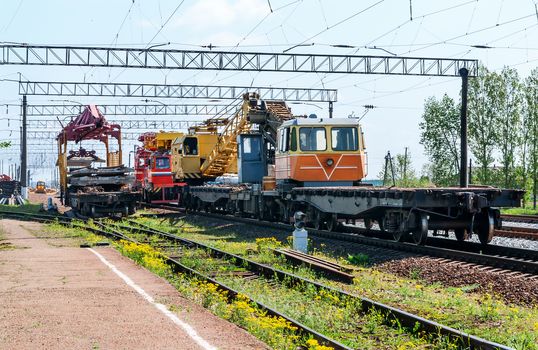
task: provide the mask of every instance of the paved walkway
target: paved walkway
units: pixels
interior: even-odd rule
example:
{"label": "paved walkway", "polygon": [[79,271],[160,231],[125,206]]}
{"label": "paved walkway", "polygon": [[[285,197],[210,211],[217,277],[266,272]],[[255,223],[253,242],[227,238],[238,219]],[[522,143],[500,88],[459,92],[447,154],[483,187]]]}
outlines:
{"label": "paved walkway", "polygon": [[[90,250],[74,247],[55,247],[47,243],[54,241],[37,238],[30,232],[40,230],[40,224],[0,219],[0,229],[6,240],[17,248],[12,250],[0,250],[0,349],[212,349],[267,349],[266,345],[238,327],[213,315],[206,310],[179,296],[173,286],[127,259],[111,248],[96,248],[97,255]],[[174,305],[174,313],[166,315],[168,309],[155,307],[159,304]],[[128,279],[121,278],[118,271]]]}

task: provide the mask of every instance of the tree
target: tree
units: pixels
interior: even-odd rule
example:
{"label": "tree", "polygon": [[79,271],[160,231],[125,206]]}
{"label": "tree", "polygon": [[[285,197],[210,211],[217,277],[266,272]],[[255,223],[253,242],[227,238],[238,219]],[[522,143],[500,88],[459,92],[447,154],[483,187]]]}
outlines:
{"label": "tree", "polygon": [[516,162],[517,150],[521,145],[523,136],[521,132],[523,93],[522,88],[517,70],[504,67],[501,73],[502,84],[499,90],[499,105],[500,109],[498,117],[498,137],[497,141],[499,147],[502,178],[502,186],[506,188],[512,188],[516,187]]}
{"label": "tree", "polygon": [[490,72],[484,67],[480,65],[478,76],[469,80],[468,103],[468,114],[469,146],[478,164],[478,168],[475,172],[478,182],[484,184],[490,184],[490,174],[489,169],[494,161],[494,157],[493,153],[499,137],[498,129],[501,98],[501,93],[502,79],[500,75],[494,72]]}
{"label": "tree", "polygon": [[0,149],[5,148],[7,148],[11,146],[11,142],[9,141],[4,141],[0,142]]}
{"label": "tree", "polygon": [[431,164],[429,168],[432,182],[440,186],[449,186],[457,184],[459,171],[460,161],[459,147],[460,145],[460,126],[459,109],[454,100],[445,94],[439,102],[434,96],[429,98],[425,101],[424,112],[422,116],[423,120],[419,125],[421,132],[421,137],[420,142],[423,146]]}
{"label": "tree", "polygon": [[[536,208],[537,182],[538,180],[538,67],[530,72],[532,73],[525,79],[525,87],[524,91],[525,95],[525,107],[523,117],[523,123],[526,128],[525,133],[525,147],[528,147],[528,169],[526,169],[524,173],[525,183],[527,178],[527,171],[532,177],[532,190],[534,202],[533,206]],[[525,154],[524,150],[524,159],[526,159]]]}

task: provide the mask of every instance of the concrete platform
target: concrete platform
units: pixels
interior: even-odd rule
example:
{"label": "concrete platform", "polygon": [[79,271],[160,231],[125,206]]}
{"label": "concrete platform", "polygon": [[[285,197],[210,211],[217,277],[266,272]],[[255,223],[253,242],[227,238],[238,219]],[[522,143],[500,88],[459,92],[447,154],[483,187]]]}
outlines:
{"label": "concrete platform", "polygon": [[[174,314],[181,322],[174,321],[126,282],[89,249],[52,245],[53,240],[40,239],[31,233],[41,231],[41,224],[0,219],[0,229],[5,239],[0,246],[6,247],[6,243],[11,243],[15,249],[0,249],[0,349],[211,349],[267,349],[266,345],[238,327],[213,315],[201,307],[181,297],[173,286],[122,256],[112,248],[95,248],[96,252],[105,260],[116,268],[158,303],[164,304],[168,308],[173,305]],[[186,331],[190,326],[194,333]],[[180,326],[182,322],[187,328]]]}

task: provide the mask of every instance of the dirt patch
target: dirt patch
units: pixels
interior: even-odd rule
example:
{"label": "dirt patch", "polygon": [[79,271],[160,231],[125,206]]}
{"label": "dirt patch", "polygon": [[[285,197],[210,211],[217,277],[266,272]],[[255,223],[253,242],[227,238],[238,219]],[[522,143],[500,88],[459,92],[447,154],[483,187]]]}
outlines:
{"label": "dirt patch", "polygon": [[384,263],[378,266],[379,269],[385,271],[409,278],[417,278],[425,281],[428,283],[440,283],[446,286],[459,287],[464,287],[464,290],[480,292],[485,292],[501,296],[505,301],[523,305],[538,305],[538,280],[525,278],[517,275],[512,276],[493,272],[483,271],[473,267],[449,264],[440,262],[428,257],[413,257]]}
{"label": "dirt patch", "polygon": [[[29,248],[4,251],[0,254],[0,342],[2,348],[77,348],[146,349],[150,348],[169,349],[194,349],[199,348],[187,334],[151,305],[100,261],[93,253],[85,249],[66,247],[52,247],[47,242],[32,235],[29,230],[39,230],[39,224],[22,222],[14,220],[0,220],[7,241]],[[98,252],[141,287],[157,301],[173,308],[180,319],[193,327],[199,335],[212,345],[222,349],[267,349],[266,345],[235,325],[218,318],[199,306],[181,297],[173,286],[127,259],[111,248],[98,248]]]}

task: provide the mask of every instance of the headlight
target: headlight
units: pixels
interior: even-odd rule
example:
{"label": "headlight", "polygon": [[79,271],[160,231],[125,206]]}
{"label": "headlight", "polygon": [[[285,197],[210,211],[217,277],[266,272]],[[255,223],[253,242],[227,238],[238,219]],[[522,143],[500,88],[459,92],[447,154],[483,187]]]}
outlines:
{"label": "headlight", "polygon": [[330,158],[326,161],[326,163],[328,166],[332,166],[334,164],[334,160]]}

